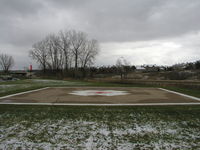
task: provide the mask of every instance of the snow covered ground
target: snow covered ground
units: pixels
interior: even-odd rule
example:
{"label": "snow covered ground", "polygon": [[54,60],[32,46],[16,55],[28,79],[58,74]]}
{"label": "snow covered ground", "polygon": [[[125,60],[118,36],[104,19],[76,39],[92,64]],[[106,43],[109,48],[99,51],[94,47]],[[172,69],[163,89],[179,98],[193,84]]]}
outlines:
{"label": "snow covered ground", "polygon": [[[89,150],[98,149],[117,149],[121,150],[144,149],[196,149],[200,148],[200,133],[199,135],[200,127],[195,125],[200,124],[200,119],[196,118],[192,123],[191,120],[180,119],[170,119],[166,121],[145,113],[138,113],[132,112],[124,115],[122,110],[121,114],[117,113],[114,119],[107,113],[103,113],[99,120],[97,116],[92,113],[88,113],[81,117],[81,114],[77,115],[74,119],[69,116],[68,117],[48,118],[41,119],[40,117],[47,112],[40,112],[39,114],[34,114],[37,118],[37,115],[40,119],[26,119],[29,115],[24,114],[23,117],[18,116],[11,113],[4,113],[0,115],[0,120],[5,122],[0,124],[0,149],[66,149],[85,149]],[[121,117],[127,118],[123,120]]]}

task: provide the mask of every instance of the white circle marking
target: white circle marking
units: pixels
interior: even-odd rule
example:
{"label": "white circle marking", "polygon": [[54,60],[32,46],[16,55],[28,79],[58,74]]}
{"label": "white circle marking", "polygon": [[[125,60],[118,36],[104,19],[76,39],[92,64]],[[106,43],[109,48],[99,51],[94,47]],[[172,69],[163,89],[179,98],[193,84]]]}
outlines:
{"label": "white circle marking", "polygon": [[94,96],[96,95],[101,96],[112,96],[125,95],[129,94],[128,92],[124,91],[109,90],[76,90],[78,91],[73,91],[70,93],[68,94],[83,96]]}

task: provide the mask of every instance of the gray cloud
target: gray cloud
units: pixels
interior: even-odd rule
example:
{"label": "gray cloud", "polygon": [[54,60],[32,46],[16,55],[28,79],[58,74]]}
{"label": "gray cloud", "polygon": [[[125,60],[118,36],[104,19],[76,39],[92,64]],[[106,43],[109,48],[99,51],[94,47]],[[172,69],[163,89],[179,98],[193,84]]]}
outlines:
{"label": "gray cloud", "polygon": [[8,15],[13,16],[23,16],[30,15],[36,13],[37,13],[38,10],[42,8],[42,3],[40,1],[36,0],[29,1],[23,0],[1,0],[0,3],[1,3],[0,8],[0,14],[3,15],[10,16]]}
{"label": "gray cloud", "polygon": [[200,11],[199,11],[200,5],[200,1],[196,0],[189,1],[187,0],[167,0],[163,1],[157,0],[119,0],[111,1],[103,0],[99,1],[97,0],[77,1],[73,2],[75,3],[63,1],[57,1],[51,4],[58,6],[59,9],[70,9],[77,10],[74,17],[78,19],[78,23],[83,26],[79,28],[83,28],[99,39],[104,42],[113,41],[119,41],[117,42],[126,41],[150,40],[158,38],[163,38],[177,36],[190,32],[199,31],[200,19],[199,21]]}
{"label": "gray cloud", "polygon": [[[137,63],[149,63],[149,56],[154,57],[151,62],[156,62],[162,64],[167,64],[168,59],[172,63],[176,62],[175,58],[171,57],[169,58],[165,55],[170,55],[170,50],[165,50],[163,53],[163,43],[170,42],[181,45],[181,48],[172,48],[174,53],[180,52],[184,49],[187,53],[187,57],[181,55],[180,61],[196,59],[200,56],[198,48],[200,46],[198,42],[200,27],[200,10],[200,0],[125,0],[55,0],[4,0],[0,0],[0,51],[7,52],[13,54],[17,53],[26,58],[24,59],[27,63],[30,61],[28,57],[28,51],[31,47],[33,43],[41,39],[48,33],[57,32],[62,29],[73,29],[82,30],[88,33],[90,36],[99,40],[102,47],[102,53],[108,53],[104,59],[108,59],[107,64],[114,62],[116,60],[111,60],[112,56],[118,57],[123,52],[123,49],[119,48],[122,44],[124,49],[129,49],[134,55],[140,55],[143,53],[143,58],[137,58]],[[156,45],[151,46],[153,40],[159,42],[157,48],[158,50],[153,54],[149,53],[146,53]],[[101,64],[101,58],[105,57],[101,54],[97,64]],[[16,56],[16,59],[20,60],[20,56]],[[155,54],[160,52],[160,55]],[[142,44],[137,44],[141,42]]]}

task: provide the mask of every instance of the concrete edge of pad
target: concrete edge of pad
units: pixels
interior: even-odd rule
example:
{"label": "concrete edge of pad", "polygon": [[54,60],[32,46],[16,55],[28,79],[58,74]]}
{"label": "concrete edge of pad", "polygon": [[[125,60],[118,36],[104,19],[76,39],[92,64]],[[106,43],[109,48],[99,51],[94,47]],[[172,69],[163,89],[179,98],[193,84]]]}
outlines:
{"label": "concrete edge of pad", "polygon": [[10,98],[8,97],[16,96],[29,93],[35,92],[43,90],[50,88],[51,87],[44,87],[46,88],[41,88],[33,90],[31,90],[23,92],[18,93],[5,96],[1,97],[0,98],[1,99]]}
{"label": "concrete edge of pad", "polygon": [[1,104],[4,105],[42,105],[46,106],[44,105],[49,106],[169,106],[184,105],[200,105],[200,103],[144,103],[130,104],[126,103],[128,104],[92,104],[88,103],[82,104],[78,103],[80,104],[76,103],[0,103],[1,106]]}
{"label": "concrete edge of pad", "polygon": [[192,96],[185,94],[173,91],[162,88],[158,88],[158,89],[169,92],[170,93],[172,93],[182,96],[195,100],[200,101],[200,98]]}

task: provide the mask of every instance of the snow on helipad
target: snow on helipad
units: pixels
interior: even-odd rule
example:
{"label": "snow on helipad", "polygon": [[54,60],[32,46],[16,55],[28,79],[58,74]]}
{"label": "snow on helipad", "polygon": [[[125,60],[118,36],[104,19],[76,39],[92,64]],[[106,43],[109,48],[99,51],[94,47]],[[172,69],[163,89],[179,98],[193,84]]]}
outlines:
{"label": "snow on helipad", "polygon": [[122,91],[112,90],[76,90],[78,91],[74,91],[68,94],[83,96],[94,96],[96,95],[101,96],[112,96],[125,95],[130,94],[126,91]]}

